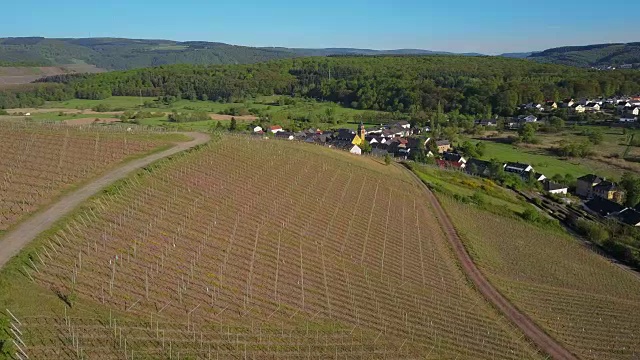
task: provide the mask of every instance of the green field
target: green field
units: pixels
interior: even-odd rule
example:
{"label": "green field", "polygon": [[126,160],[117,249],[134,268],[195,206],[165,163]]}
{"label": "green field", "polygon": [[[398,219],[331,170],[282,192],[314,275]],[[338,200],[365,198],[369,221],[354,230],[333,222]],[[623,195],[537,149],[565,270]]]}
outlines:
{"label": "green field", "polygon": [[[317,127],[323,129],[342,127],[355,129],[362,119],[366,125],[381,125],[367,120],[385,113],[346,108],[329,102],[319,102],[314,100],[291,98],[276,96],[265,96],[241,103],[222,103],[210,101],[200,101],[180,100],[167,105],[156,101],[156,98],[147,97],[115,96],[102,100],[92,100],[74,99],[66,101],[47,102],[42,108],[59,109],[89,110],[101,104],[108,106],[110,111],[139,110],[154,112],[167,112],[171,111],[188,112],[207,112],[211,114],[229,113],[248,116],[261,116],[267,118],[269,123],[290,127],[295,122],[299,128]],[[179,129],[205,130],[216,126],[218,120],[182,123],[178,124],[168,122],[165,117],[142,119],[139,124],[154,126],[164,126]],[[75,117],[58,116],[59,111],[52,111],[51,113],[34,115],[37,120],[64,120]],[[222,125],[228,127],[229,121],[221,120]],[[153,102],[153,107],[144,107],[145,103]],[[111,114],[100,117],[118,117]],[[93,114],[81,117],[95,116]]]}
{"label": "green field", "polygon": [[525,201],[517,197],[516,194],[498,185],[491,180],[472,176],[466,174],[458,171],[442,170],[432,166],[416,165],[412,166],[414,171],[419,178],[434,190],[446,193],[449,195],[455,195],[469,197],[479,194],[489,205],[508,210],[515,214],[519,214],[523,212],[527,205]]}
{"label": "green field", "polygon": [[532,165],[537,172],[542,173],[547,177],[551,177],[557,174],[563,175],[570,174],[575,177],[579,177],[592,172],[600,172],[603,170],[588,166],[587,161],[582,161],[577,159],[563,160],[554,156],[546,154],[544,150],[531,150],[525,149],[511,145],[482,140],[486,145],[486,149],[484,154],[480,159],[487,160],[496,159],[500,161],[509,162],[517,162],[526,163]]}

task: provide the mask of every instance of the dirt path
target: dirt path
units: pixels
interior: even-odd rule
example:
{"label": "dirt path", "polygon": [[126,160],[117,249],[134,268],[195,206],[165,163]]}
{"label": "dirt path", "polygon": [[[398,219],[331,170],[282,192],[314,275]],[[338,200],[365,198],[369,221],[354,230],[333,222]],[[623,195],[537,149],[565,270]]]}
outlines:
{"label": "dirt path", "polygon": [[132,172],[148,165],[158,160],[205,143],[210,140],[210,136],[202,133],[183,133],[194,139],[188,142],[178,143],[170,149],[128,162],[104,174],[100,177],[76,190],[65,195],[45,210],[30,217],[0,238],[0,269],[26,245],[34,239],[42,232],[48,229],[57,221],[68,214],[80,204],[99,192],[103,188],[116,181],[124,178]]}
{"label": "dirt path", "polygon": [[412,176],[424,189],[428,199],[435,212],[435,215],[443,230],[464,272],[481,294],[498,309],[501,313],[513,323],[534,343],[543,351],[554,359],[579,359],[535,324],[533,320],[521,312],[491,285],[475,264],[466,250],[451,221],[447,215],[436,197],[424,183],[411,171],[407,170]]}

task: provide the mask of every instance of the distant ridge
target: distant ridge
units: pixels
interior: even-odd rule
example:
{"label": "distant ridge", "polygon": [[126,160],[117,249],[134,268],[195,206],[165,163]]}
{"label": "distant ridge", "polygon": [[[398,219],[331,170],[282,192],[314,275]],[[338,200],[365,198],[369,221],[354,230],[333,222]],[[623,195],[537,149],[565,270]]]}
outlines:
{"label": "distant ridge", "polygon": [[598,44],[583,46],[569,46],[554,48],[531,54],[528,58],[539,62],[559,64],[584,67],[593,67],[614,66],[640,64],[640,42],[633,42],[631,43],[620,43]]}
{"label": "distant ridge", "polygon": [[[328,48],[324,49],[269,47],[252,47],[232,45],[218,42],[196,41],[188,41],[182,42],[158,39],[92,38],[61,38],[57,39],[40,37],[22,37],[18,38],[0,38],[0,65],[6,66],[28,64],[35,66],[57,66],[69,64],[89,64],[106,70],[121,70],[154,66],[184,63],[189,64],[247,64],[279,59],[306,56],[353,55],[417,55],[454,54],[449,52],[414,49],[380,50],[345,48]],[[459,55],[481,55],[472,53]]]}
{"label": "distant ridge", "polygon": [[[100,69],[113,70],[121,70],[173,64],[247,64],[287,58],[310,56],[360,55],[367,56],[400,55],[446,55],[487,56],[479,53],[457,53],[420,49],[402,49],[382,50],[351,48],[296,48],[274,47],[251,47],[204,41],[177,41],[157,39],[97,38],[65,38],[18,37],[14,38],[0,38],[0,66],[62,66],[70,64],[92,65]],[[521,52],[505,53],[498,56],[511,58],[528,59],[541,62],[583,67],[603,67],[635,64],[640,68],[640,42],[558,47],[538,52]]]}

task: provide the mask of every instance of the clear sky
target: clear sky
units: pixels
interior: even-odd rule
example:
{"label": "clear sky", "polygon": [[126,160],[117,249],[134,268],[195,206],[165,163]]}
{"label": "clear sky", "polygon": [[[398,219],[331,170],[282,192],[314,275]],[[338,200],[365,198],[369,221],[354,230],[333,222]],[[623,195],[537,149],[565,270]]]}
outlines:
{"label": "clear sky", "polygon": [[321,47],[350,47],[380,49],[414,48],[460,52],[477,52],[489,54],[537,50],[566,45],[582,45],[598,43],[640,41],[636,31],[640,25],[640,19],[634,9],[624,9],[626,2],[609,4],[593,0],[538,1],[504,0],[328,0],[321,1],[265,0],[101,0],[4,0],[0,6],[0,37],[20,36],[71,37],[117,37],[215,41],[248,46]]}

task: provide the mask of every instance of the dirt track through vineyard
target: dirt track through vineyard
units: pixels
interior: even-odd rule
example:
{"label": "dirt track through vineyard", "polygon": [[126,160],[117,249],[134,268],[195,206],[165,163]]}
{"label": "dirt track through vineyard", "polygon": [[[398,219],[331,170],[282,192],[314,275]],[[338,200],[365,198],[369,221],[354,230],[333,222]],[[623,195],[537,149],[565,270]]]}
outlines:
{"label": "dirt track through vineyard", "polygon": [[513,323],[533,342],[543,351],[555,359],[577,359],[577,357],[545,332],[530,318],[519,310],[494,287],[480,271],[471,258],[457,233],[453,224],[447,215],[436,197],[428,188],[412,171],[408,170],[414,179],[421,184],[433,209],[437,219],[441,226],[453,250],[461,265],[463,271],[482,295],[490,302],[507,318]]}
{"label": "dirt track through vineyard", "polygon": [[61,198],[47,209],[29,218],[7,233],[0,240],[0,269],[26,245],[34,239],[42,232],[48,229],[57,221],[66,215],[83,202],[99,192],[103,188],[116,181],[122,179],[132,172],[148,165],[158,160],[205,143],[210,140],[210,135],[195,133],[183,133],[194,139],[190,141],[179,143],[167,150],[134,160],[112,170],[107,173]]}

